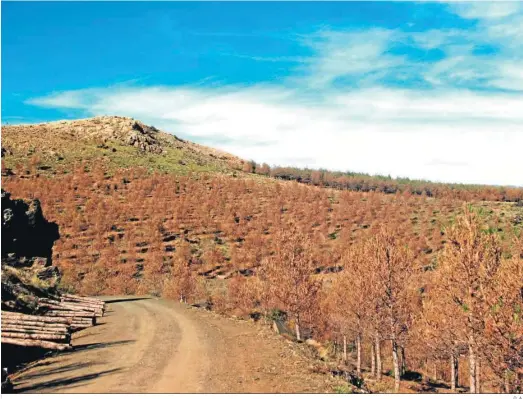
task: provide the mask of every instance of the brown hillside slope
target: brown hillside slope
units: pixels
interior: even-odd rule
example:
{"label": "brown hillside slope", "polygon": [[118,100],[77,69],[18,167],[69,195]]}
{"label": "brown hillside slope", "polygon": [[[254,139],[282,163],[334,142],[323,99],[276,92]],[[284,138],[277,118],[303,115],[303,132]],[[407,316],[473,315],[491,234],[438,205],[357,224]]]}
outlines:
{"label": "brown hillside slope", "polygon": [[440,198],[451,198],[468,201],[496,201],[523,202],[523,189],[520,187],[435,183],[429,181],[400,178],[393,179],[388,176],[376,176],[359,173],[304,169],[257,164],[219,150],[193,143],[128,117],[103,116],[79,120],[69,120],[46,123],[2,126],[2,168],[4,175],[15,174],[25,177],[38,174],[53,175],[72,171],[74,167],[80,165],[92,170],[95,165],[112,173],[119,168],[144,167],[150,172],[156,171],[178,175],[193,172],[227,173],[236,175],[238,171],[248,172],[251,176],[262,175],[284,180],[292,180],[307,184],[346,190],[368,192],[373,191],[391,194],[398,192]]}

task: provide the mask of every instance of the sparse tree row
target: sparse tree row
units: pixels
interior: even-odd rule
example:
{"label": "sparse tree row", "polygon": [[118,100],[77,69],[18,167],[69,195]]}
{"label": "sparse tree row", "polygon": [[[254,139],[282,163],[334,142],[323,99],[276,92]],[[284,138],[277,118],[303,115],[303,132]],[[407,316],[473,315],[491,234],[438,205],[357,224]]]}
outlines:
{"label": "sparse tree row", "polygon": [[275,166],[271,168],[265,163],[259,165],[252,161],[244,163],[242,171],[252,173],[318,186],[362,192],[374,191],[389,194],[398,192],[440,198],[451,198],[469,201],[475,200],[488,201],[505,201],[512,202],[523,201],[523,190],[515,187],[503,187],[457,184],[444,184],[421,180],[413,180],[406,178],[393,179],[389,176],[374,176],[365,174],[346,172],[332,172],[325,170],[314,170]]}
{"label": "sparse tree row", "polygon": [[452,391],[464,386],[472,392],[517,392],[522,389],[523,347],[522,303],[523,287],[523,240],[513,231],[522,225],[521,208],[514,204],[491,203],[483,216],[450,198],[435,199],[400,193],[390,195],[322,189],[292,182],[262,181],[224,177],[151,175],[140,169],[120,171],[108,178],[102,168],[87,172],[80,166],[74,173],[53,178],[4,179],[4,184],[16,197],[40,197],[46,216],[60,225],[61,238],[54,250],[54,262],[64,273],[64,283],[81,294],[155,294],[186,302],[206,300],[215,310],[231,314],[273,316],[276,310],[284,314],[298,339],[328,340],[341,344],[341,359],[353,360],[358,374],[379,381],[388,372],[394,377],[396,391],[400,389],[401,379],[416,371],[447,383]]}

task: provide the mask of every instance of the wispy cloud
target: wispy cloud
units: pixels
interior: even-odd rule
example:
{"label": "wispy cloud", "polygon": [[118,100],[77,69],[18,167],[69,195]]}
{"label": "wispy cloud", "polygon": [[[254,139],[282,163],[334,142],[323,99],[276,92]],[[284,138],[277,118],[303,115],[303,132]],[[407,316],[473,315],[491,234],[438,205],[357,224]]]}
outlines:
{"label": "wispy cloud", "polygon": [[[523,72],[518,67],[523,60],[523,12],[519,4],[480,6],[474,3],[448,5],[449,10],[476,23],[470,30],[444,29],[418,32],[378,28],[342,31],[327,28],[297,39],[312,52],[312,56],[300,59],[291,77],[280,84],[236,85],[202,85],[141,87],[135,85],[67,91],[29,100],[30,104],[46,107],[81,110],[87,115],[114,114],[134,117],[183,137],[190,138],[260,162],[358,171],[446,181],[521,185],[520,166],[520,150],[523,146]],[[275,62],[281,59],[276,56],[258,60]],[[422,52],[417,58],[403,48]],[[436,49],[440,56],[426,55]]]}
{"label": "wispy cloud", "polygon": [[454,12],[463,18],[472,19],[479,19],[490,20],[502,18],[518,14],[522,9],[522,5],[517,1],[477,1],[475,2],[463,2],[461,3],[457,2],[452,5]]}

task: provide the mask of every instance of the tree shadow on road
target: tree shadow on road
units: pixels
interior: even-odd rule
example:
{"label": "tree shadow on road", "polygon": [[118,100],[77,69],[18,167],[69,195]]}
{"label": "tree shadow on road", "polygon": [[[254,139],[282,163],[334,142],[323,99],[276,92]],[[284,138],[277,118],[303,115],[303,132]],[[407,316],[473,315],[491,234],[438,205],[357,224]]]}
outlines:
{"label": "tree shadow on road", "polygon": [[78,384],[95,379],[108,374],[113,374],[123,369],[119,368],[114,368],[103,372],[86,374],[81,376],[68,378],[59,378],[46,382],[38,383],[17,389],[15,385],[14,393],[20,393],[30,391],[36,391],[48,388],[64,387],[69,386],[79,386]]}
{"label": "tree shadow on road", "polygon": [[153,299],[149,297],[134,297],[132,298],[123,298],[107,299],[103,301],[108,304],[112,303],[127,302],[133,301],[148,300]]}
{"label": "tree shadow on road", "polygon": [[78,345],[74,345],[73,348],[74,352],[89,350],[94,349],[103,348],[121,345],[126,345],[135,342],[135,340],[120,340],[122,341],[117,341],[101,343],[88,344]]}
{"label": "tree shadow on road", "polygon": [[[45,366],[51,365],[50,361],[48,363],[43,363],[40,365],[38,365],[26,375],[20,377],[15,381],[26,381],[35,378],[47,376],[59,373],[68,372],[78,370],[86,367],[90,367],[101,363],[91,362],[82,362],[74,363],[67,365],[53,368],[49,370],[45,370]],[[43,369],[42,371],[38,371],[38,369]],[[35,371],[34,373],[31,371]]]}

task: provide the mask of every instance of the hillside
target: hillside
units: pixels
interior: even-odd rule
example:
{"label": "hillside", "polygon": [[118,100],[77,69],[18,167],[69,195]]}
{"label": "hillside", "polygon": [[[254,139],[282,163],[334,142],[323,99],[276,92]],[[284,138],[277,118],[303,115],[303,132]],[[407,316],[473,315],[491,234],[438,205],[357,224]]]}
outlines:
{"label": "hillside", "polygon": [[[153,295],[196,303],[218,312],[252,318],[277,318],[295,330],[297,338],[329,341],[340,354],[340,342],[349,340],[352,349],[359,345],[369,377],[395,373],[389,338],[397,334],[404,370],[436,370],[445,381],[450,381],[448,366],[451,355],[459,365],[461,382],[468,366],[466,316],[470,306],[456,303],[448,295],[477,287],[476,280],[462,279],[473,274],[486,290],[473,297],[485,302],[475,305],[483,327],[475,333],[481,346],[483,389],[490,392],[521,386],[520,371],[522,347],[519,298],[523,253],[523,208],[521,201],[508,201],[505,189],[471,191],[465,186],[456,191],[439,184],[439,195],[428,195],[407,184],[396,190],[329,187],[325,179],[307,184],[277,175],[270,169],[170,136],[131,119],[114,117],[28,126],[4,127],[2,146],[3,169],[2,184],[17,198],[39,198],[46,216],[60,226],[60,238],[53,249],[53,263],[62,271],[62,289],[89,295]],[[385,312],[392,272],[399,305],[392,330],[382,321],[393,317]],[[503,389],[504,371],[508,366],[512,371]],[[383,364],[379,366],[369,360],[382,356]],[[457,314],[455,319],[440,317],[446,314]],[[480,260],[470,266],[470,259]]]}
{"label": "hillside", "polygon": [[83,163],[90,167],[99,163],[111,171],[121,167],[144,167],[148,169],[174,173],[199,172],[222,172],[242,167],[244,161],[239,158],[221,151],[186,141],[130,118],[120,117],[96,117],[88,119],[27,125],[2,126],[2,148],[3,168],[18,172],[26,166],[23,173],[27,171],[47,175],[70,171],[73,165]]}
{"label": "hillside", "polygon": [[[53,262],[63,270],[65,283],[76,291],[88,294],[152,293],[167,295],[180,242],[187,246],[192,272],[204,281],[212,281],[213,293],[218,281],[240,275],[251,275],[273,248],[277,231],[294,225],[315,239],[314,263],[319,274],[339,269],[345,247],[377,232],[383,224],[392,224],[415,251],[419,263],[429,268],[445,241],[443,228],[463,211],[463,202],[459,195],[445,195],[435,198],[400,190],[387,193],[360,189],[339,190],[291,181],[275,168],[271,171],[278,179],[237,171],[242,168],[247,171],[253,165],[234,156],[186,141],[129,118],[98,117],[83,120],[3,127],[2,137],[3,185],[17,197],[39,198],[48,217],[60,225],[63,237],[57,242]],[[489,202],[473,200],[474,207],[483,209],[494,227],[507,233],[523,225],[523,209],[519,203]],[[151,269],[154,261],[162,264]],[[268,171],[258,167],[258,173]]]}
{"label": "hillside", "polygon": [[158,172],[178,175],[190,173],[217,173],[236,174],[241,171],[250,174],[330,188],[360,192],[379,192],[387,194],[401,193],[440,198],[450,198],[468,201],[482,201],[523,202],[523,188],[498,186],[434,183],[429,181],[404,178],[393,179],[388,176],[377,176],[360,173],[320,170],[302,169],[291,167],[271,166],[248,161],[222,151],[187,141],[131,118],[114,116],[105,116],[79,120],[71,120],[28,125],[14,125],[2,126],[2,175],[15,174],[22,178],[37,174],[49,176],[72,172],[75,166],[89,169],[100,168],[109,173],[121,168],[140,167],[150,172]]}

